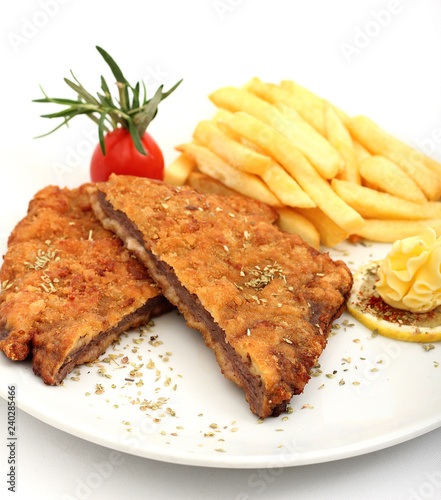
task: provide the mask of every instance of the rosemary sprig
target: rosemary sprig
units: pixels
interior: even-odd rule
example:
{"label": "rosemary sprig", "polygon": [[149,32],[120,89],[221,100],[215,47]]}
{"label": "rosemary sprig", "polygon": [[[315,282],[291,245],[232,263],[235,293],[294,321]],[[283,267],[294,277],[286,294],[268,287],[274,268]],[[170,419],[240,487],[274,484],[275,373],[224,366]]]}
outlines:
{"label": "rosemary sprig", "polygon": [[63,122],[45,134],[38,136],[39,139],[53,133],[64,125],[68,126],[70,120],[79,115],[86,115],[98,125],[100,147],[103,153],[106,154],[104,136],[110,130],[122,127],[129,131],[136,149],[143,155],[147,154],[142,144],[141,139],[150,123],[156,117],[159,103],[167,97],[178,87],[182,80],[179,81],[165,93],[161,84],[152,98],[147,99],[147,91],[144,82],[137,82],[134,87],[129,83],[112,57],[98,45],[96,48],[107,64],[116,80],[119,101],[112,96],[105,78],[101,76],[101,93],[97,91],[96,98],[86,90],[71,71],[72,79],[64,78],[65,83],[77,93],[77,99],[55,98],[49,97],[40,85],[44,98],[33,100],[38,103],[52,103],[65,106],[62,111],[41,115],[42,118],[61,118]]}

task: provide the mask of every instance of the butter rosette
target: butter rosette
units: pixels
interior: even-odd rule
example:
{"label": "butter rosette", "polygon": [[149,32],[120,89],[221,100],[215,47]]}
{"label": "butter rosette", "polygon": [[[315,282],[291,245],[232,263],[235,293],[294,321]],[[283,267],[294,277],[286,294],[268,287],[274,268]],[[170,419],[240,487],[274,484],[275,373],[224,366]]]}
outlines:
{"label": "butter rosette", "polygon": [[431,228],[426,228],[421,235],[400,240],[394,242],[392,249],[382,262],[378,271],[379,280],[376,286],[377,292],[386,303],[395,308],[407,310],[414,313],[422,313],[435,309],[441,302],[441,237],[437,238],[435,231]]}

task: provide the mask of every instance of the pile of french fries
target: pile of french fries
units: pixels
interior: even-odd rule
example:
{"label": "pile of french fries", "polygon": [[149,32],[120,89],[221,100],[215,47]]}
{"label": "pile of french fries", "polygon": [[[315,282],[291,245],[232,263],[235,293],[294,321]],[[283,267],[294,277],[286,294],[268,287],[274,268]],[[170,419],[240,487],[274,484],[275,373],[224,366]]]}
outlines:
{"label": "pile of french fries", "polygon": [[240,194],[260,200],[274,207],[279,215],[278,225],[284,230],[298,234],[313,247],[318,248],[320,243],[331,248],[347,238],[354,242],[363,239],[381,242],[390,242],[418,234],[426,227],[431,227],[441,235],[441,164],[393,137],[365,116],[350,117],[341,110],[293,81],[283,81],[279,84],[265,83],[255,77],[242,88],[224,87],[209,96],[218,109],[214,117],[197,124],[191,141],[176,148],[182,154],[165,170],[165,182],[177,185],[188,184],[205,193]]}

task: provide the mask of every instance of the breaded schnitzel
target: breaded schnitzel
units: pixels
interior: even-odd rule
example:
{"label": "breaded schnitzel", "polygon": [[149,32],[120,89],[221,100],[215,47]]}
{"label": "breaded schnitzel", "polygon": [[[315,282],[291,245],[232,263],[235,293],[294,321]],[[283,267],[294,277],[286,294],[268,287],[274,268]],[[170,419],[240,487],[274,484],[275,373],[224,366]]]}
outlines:
{"label": "breaded schnitzel", "polygon": [[213,349],[224,375],[242,388],[253,412],[260,417],[280,414],[294,395],[301,393],[310,377],[309,373],[325,346],[332,321],[341,314],[352,285],[352,274],[342,261],[335,262],[326,254],[322,254],[310,247],[297,236],[283,232],[262,218],[256,219],[231,208],[231,198],[219,195],[203,195],[186,186],[176,187],[144,179],[113,175],[108,182],[90,188],[93,209],[105,227],[113,230],[147,267],[167,298],[182,312],[189,326],[199,329],[203,334],[207,345]]}
{"label": "breaded schnitzel", "polygon": [[15,228],[9,238],[8,247],[0,273],[2,288],[0,296],[0,348],[11,360],[24,360],[32,351],[34,372],[41,376],[46,384],[58,384],[78,364],[94,360],[125,330],[147,322],[151,316],[160,314],[171,308],[142,264],[127,251],[120,240],[112,233],[104,229],[92,212],[85,185],[72,190],[50,186],[38,192],[29,205],[28,214]]}

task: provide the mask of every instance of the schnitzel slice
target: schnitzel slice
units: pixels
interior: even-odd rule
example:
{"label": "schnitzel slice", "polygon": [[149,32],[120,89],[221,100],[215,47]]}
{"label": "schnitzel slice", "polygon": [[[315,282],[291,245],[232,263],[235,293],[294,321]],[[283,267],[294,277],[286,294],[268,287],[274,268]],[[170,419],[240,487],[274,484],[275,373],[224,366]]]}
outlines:
{"label": "schnitzel slice", "polygon": [[105,227],[113,230],[147,267],[167,298],[183,313],[188,325],[201,330],[207,345],[215,351],[217,360],[225,376],[243,388],[252,412],[262,418],[282,413],[294,394],[301,393],[310,377],[309,373],[326,345],[328,333],[334,319],[341,314],[352,285],[352,276],[346,265],[314,250],[296,236],[283,232],[263,218],[255,218],[231,208],[233,198],[215,195],[203,195],[186,186],[176,187],[153,181],[125,176],[112,176],[107,183],[98,184],[90,189],[93,209]]}
{"label": "schnitzel slice", "polygon": [[2,288],[0,296],[0,348],[11,360],[24,360],[32,351],[34,372],[42,377],[46,384],[58,384],[78,364],[94,360],[126,329],[148,322],[151,316],[159,314],[171,308],[142,264],[125,249],[121,241],[112,233],[104,229],[92,212],[85,185],[72,190],[50,186],[39,191],[29,205],[28,214],[15,228],[9,238],[8,247],[0,273]]}

